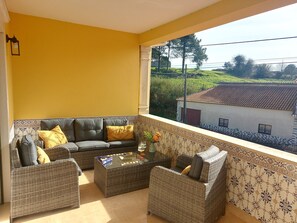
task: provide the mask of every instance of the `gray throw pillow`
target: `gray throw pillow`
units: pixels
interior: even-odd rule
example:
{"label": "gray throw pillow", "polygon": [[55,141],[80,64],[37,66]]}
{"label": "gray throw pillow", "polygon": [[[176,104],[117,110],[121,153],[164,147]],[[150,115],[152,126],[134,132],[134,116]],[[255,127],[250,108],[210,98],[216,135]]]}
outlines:
{"label": "gray throw pillow", "polygon": [[216,146],[212,145],[209,149],[203,152],[202,152],[195,154],[192,162],[190,171],[188,175],[189,176],[197,180],[201,179],[200,178],[201,173],[203,165],[203,161],[204,161],[218,154],[219,153],[219,149]]}
{"label": "gray throw pillow", "polygon": [[22,139],[20,145],[19,153],[22,165],[23,166],[25,166],[38,165],[37,156],[37,149],[31,136],[30,135],[26,135],[22,137]]}

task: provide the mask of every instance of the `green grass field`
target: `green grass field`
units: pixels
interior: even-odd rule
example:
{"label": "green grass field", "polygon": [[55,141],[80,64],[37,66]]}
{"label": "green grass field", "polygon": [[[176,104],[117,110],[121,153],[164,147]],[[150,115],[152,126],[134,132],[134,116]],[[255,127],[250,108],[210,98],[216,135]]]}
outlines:
{"label": "green grass field", "polygon": [[[157,75],[152,75],[151,81],[150,104],[150,113],[155,115],[174,120],[176,119],[176,99],[183,96],[184,80],[184,79],[180,73],[174,78],[165,77],[164,75],[155,76]],[[240,78],[218,71],[199,71],[192,69],[194,70],[189,70],[189,78],[187,78],[187,95],[203,90],[211,88],[217,85],[222,82],[235,82],[258,83],[292,83],[292,81],[287,81],[280,79],[252,79]]]}

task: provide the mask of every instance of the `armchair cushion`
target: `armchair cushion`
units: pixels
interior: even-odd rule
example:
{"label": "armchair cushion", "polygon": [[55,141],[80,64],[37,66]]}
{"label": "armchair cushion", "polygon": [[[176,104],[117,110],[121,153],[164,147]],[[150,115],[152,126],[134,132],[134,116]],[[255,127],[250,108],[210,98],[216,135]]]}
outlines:
{"label": "armchair cushion", "polygon": [[51,162],[50,161],[50,160],[49,156],[45,153],[43,149],[37,146],[37,157],[38,155],[37,159],[39,163],[39,164],[43,164]]}
{"label": "armchair cushion", "polygon": [[181,174],[186,175],[188,175],[190,171],[191,167],[191,165],[188,165],[187,167],[182,170]]}
{"label": "armchair cushion", "polygon": [[190,156],[185,154],[181,154],[181,155],[177,157],[176,164],[176,168],[183,170],[185,168],[190,165],[191,165],[191,164],[193,160],[193,156]]}
{"label": "armchair cushion", "polygon": [[33,140],[31,136],[30,135],[27,135],[23,136],[21,141],[19,150],[21,163],[22,163],[22,166],[25,166],[38,165],[37,158],[37,150]]}
{"label": "armchair cushion", "polygon": [[216,146],[212,145],[209,149],[203,152],[202,152],[195,154],[195,155],[192,162],[190,171],[188,175],[193,178],[197,180],[201,179],[200,178],[201,173],[203,165],[203,161],[204,161],[218,154],[219,153],[219,149]]}
{"label": "armchair cushion", "polygon": [[203,167],[201,173],[200,179],[199,181],[206,183],[210,182],[216,179],[221,171],[222,168],[224,168],[224,164],[227,156],[227,152],[225,151],[221,151],[220,153],[215,156],[208,159],[204,161]]}

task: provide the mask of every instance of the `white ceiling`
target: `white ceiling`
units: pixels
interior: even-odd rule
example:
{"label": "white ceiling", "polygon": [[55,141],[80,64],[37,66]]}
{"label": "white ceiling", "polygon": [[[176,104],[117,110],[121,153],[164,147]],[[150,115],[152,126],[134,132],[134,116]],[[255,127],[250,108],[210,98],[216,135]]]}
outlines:
{"label": "white ceiling", "polygon": [[23,14],[47,18],[74,23],[122,31],[134,33],[141,33],[181,17],[208,6],[221,0],[6,0],[8,11]]}

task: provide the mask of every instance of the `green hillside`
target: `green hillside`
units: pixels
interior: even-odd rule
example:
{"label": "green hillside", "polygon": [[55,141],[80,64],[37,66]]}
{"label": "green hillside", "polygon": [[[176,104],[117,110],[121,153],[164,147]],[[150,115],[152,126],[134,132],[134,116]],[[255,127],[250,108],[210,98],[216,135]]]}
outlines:
{"label": "green hillside", "polygon": [[[166,75],[152,75],[151,80],[150,105],[150,114],[152,114],[166,118],[176,120],[176,99],[183,96],[183,92],[184,80],[180,73],[176,72],[173,79],[166,76],[173,76],[172,74],[165,76]],[[187,95],[203,90],[211,88],[215,86],[221,82],[229,82],[266,83],[285,83],[290,81],[286,81],[279,79],[251,79],[239,78],[225,73],[220,71],[199,71],[192,69],[194,70],[189,70],[189,77],[187,80]]]}

